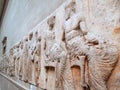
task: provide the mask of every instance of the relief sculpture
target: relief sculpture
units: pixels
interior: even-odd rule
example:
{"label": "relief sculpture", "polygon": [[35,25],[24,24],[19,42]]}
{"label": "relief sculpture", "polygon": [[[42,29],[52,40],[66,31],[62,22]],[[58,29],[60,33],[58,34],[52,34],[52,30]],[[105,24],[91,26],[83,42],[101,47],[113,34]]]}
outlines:
{"label": "relief sculpture", "polygon": [[28,60],[28,47],[29,49],[28,44],[28,38],[26,37],[25,36],[23,48],[23,53],[22,57],[24,64],[23,62],[22,70],[23,68],[22,72],[23,70],[22,75],[22,80],[26,82],[28,81],[28,75],[26,74],[29,74],[25,72],[28,70],[28,62],[27,64]]}
{"label": "relief sculpture", "polygon": [[[84,5],[86,5],[87,1],[81,0],[82,1],[76,0],[69,0],[61,7],[51,15],[33,30],[29,33],[29,35],[24,38],[12,47],[10,48],[9,53],[10,54],[6,55],[6,48],[3,52],[5,58],[2,59],[6,60],[6,62],[5,71],[6,69],[8,75],[13,76],[23,81],[41,88],[45,90],[113,90],[109,87],[118,87],[114,85],[112,86],[111,86],[114,80],[114,83],[116,79],[120,82],[119,80],[120,78],[116,71],[118,71],[119,65],[119,53],[120,53],[118,41],[115,41],[120,38],[114,38],[114,36],[112,37],[110,33],[111,33],[115,35],[117,29],[117,33],[119,37],[119,28],[110,32],[109,31],[108,36],[106,36],[108,31],[107,30],[104,34],[101,30],[105,28],[98,28],[99,26],[99,20],[95,23],[93,18],[91,15],[91,21],[89,21],[89,16],[88,18],[85,14],[84,10],[88,10],[84,8]],[[84,4],[83,5],[79,7],[81,7],[85,9],[81,12],[78,12],[78,5],[76,8],[76,5],[80,2]],[[3,43],[4,49],[6,46],[7,38],[6,38]],[[91,14],[93,8],[89,8],[89,15],[95,14],[93,13]],[[117,78],[113,76],[117,75],[119,78]],[[118,83],[116,84],[120,87],[120,84]],[[115,90],[120,90],[118,89],[112,89]],[[89,0],[89,4],[90,4],[90,0]],[[114,77],[113,79],[110,78]],[[97,18],[99,17],[94,17]]]}
{"label": "relief sculpture", "polygon": [[[48,23],[49,27],[49,30],[46,31],[45,42],[44,46],[45,54],[45,58],[46,56],[45,61],[45,66],[44,66],[46,69],[46,74],[47,72],[46,77],[46,89],[48,90],[52,90],[50,89],[54,90],[55,88],[55,78],[52,78],[56,76],[55,74],[56,60],[53,59],[50,54],[51,54],[50,50],[52,47],[55,41],[55,37],[54,26],[55,17],[54,16],[50,18],[47,23]],[[54,82],[50,83],[52,79],[52,81]]]}
{"label": "relief sculpture", "polygon": [[107,45],[101,44],[103,45],[99,45],[92,47],[94,46],[91,46],[88,53],[90,54],[88,54],[89,66],[89,80],[88,85],[89,85],[91,90],[98,90],[100,88],[102,90],[108,90],[106,84],[112,72],[112,71],[114,68],[118,60],[118,50],[115,46],[111,45]]}
{"label": "relief sculpture", "polygon": [[36,46],[35,59],[35,65],[36,69],[35,67],[36,72],[35,70],[36,74],[36,85],[39,85],[40,72],[41,68],[41,37],[37,35],[38,33],[37,31],[36,34]]}
{"label": "relief sculpture", "polygon": [[[83,88],[81,87],[82,85],[83,87],[88,85],[85,84],[85,59],[86,61],[85,49],[82,47],[86,46],[84,45],[85,41],[84,33],[81,29],[80,23],[84,20],[83,17],[82,17],[78,15],[75,15],[73,16],[69,19],[68,19],[65,24],[66,28],[65,26],[66,34],[66,42],[69,54],[71,67],[73,75],[74,82],[76,90],[79,90]],[[79,19],[76,17],[80,17]],[[69,24],[73,23],[72,24],[72,25]],[[80,87],[80,82],[81,84],[81,85]],[[79,71],[76,71],[77,70]],[[79,73],[76,73],[77,72]]]}

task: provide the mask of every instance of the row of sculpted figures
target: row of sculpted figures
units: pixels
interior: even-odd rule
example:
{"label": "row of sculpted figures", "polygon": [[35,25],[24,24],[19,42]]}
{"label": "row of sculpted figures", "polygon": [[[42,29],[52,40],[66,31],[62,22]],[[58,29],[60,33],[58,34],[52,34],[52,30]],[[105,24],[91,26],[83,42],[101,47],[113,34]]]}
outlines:
{"label": "row of sculpted figures", "polygon": [[[74,0],[68,4],[63,8],[59,12],[52,16],[46,21],[48,28],[47,30],[32,32],[30,33],[28,37],[26,37],[22,40],[16,45],[11,48],[10,51],[9,60],[10,58],[9,65],[8,70],[7,70],[9,75],[14,76],[24,81],[42,88],[45,90],[108,90],[107,86],[106,84],[118,60],[118,50],[115,45],[112,45],[107,42],[101,42],[99,38],[98,40],[94,34],[89,32],[89,28],[87,26],[85,17],[80,13],[76,12],[75,4],[76,4]],[[42,34],[40,33],[45,32]]]}

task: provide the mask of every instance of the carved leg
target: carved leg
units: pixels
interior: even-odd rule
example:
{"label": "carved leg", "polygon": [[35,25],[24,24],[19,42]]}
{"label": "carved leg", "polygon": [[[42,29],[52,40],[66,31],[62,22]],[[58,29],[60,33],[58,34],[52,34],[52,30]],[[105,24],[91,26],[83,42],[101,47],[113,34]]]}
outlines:
{"label": "carved leg", "polygon": [[14,70],[15,68],[15,77],[16,75],[16,59],[15,61],[15,65],[14,63],[15,67]]}
{"label": "carved leg", "polygon": [[36,61],[35,64],[35,71],[36,75],[35,73],[35,80],[37,86],[38,84],[39,75],[38,66],[38,61]]}
{"label": "carved leg", "polygon": [[64,72],[66,64],[66,59],[67,61],[66,54],[64,52],[61,59],[60,57],[61,62],[60,60],[60,67],[58,71],[59,71],[58,76],[58,90],[63,90],[62,81],[62,79]]}
{"label": "carved leg", "polygon": [[85,81],[88,85],[89,81],[89,68],[88,64],[89,66],[89,62],[86,58],[85,63]]}
{"label": "carved leg", "polygon": [[19,62],[18,73],[20,79],[21,66],[21,60],[20,58]]}
{"label": "carved leg", "polygon": [[16,78],[18,78],[18,60],[16,60]]}
{"label": "carved leg", "polygon": [[17,66],[18,64],[17,69],[17,78],[19,78],[19,60],[17,60]]}
{"label": "carved leg", "polygon": [[32,66],[32,84],[35,85],[35,78],[36,80],[35,75],[36,77],[35,68],[35,63],[33,61]]}
{"label": "carved leg", "polygon": [[41,66],[40,63],[41,65],[40,59],[39,57],[38,62],[38,76],[37,85],[39,85],[40,74],[41,70]]}
{"label": "carved leg", "polygon": [[60,72],[61,68],[59,66],[60,63],[57,62],[56,67],[56,71],[55,69],[56,75],[56,90],[62,90],[64,89],[61,89],[62,85],[61,77],[62,77]]}
{"label": "carved leg", "polygon": [[84,90],[82,86],[80,85],[81,77],[79,76],[81,76],[80,72],[81,74],[80,66],[73,66],[72,68],[71,66],[73,80],[74,84],[74,86],[75,90]]}
{"label": "carved leg", "polygon": [[81,86],[86,87],[87,87],[87,85],[85,81],[85,56],[80,56],[81,69],[81,83],[80,81]]}
{"label": "carved leg", "polygon": [[46,90],[55,90],[55,77],[54,79],[55,75],[55,68],[53,67],[48,67],[47,72],[47,86]]}
{"label": "carved leg", "polygon": [[22,79],[24,82],[25,76],[25,61],[23,57],[23,61],[22,65],[23,63],[22,68]]}

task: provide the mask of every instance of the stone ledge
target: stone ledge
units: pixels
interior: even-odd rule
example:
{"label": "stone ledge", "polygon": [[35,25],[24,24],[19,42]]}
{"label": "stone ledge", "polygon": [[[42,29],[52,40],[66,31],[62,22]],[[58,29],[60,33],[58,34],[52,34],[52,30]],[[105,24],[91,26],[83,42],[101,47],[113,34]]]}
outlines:
{"label": "stone ledge", "polygon": [[23,86],[8,76],[2,73],[0,73],[0,75],[7,79],[9,81],[13,84],[18,88],[21,90],[30,90],[24,86]]}

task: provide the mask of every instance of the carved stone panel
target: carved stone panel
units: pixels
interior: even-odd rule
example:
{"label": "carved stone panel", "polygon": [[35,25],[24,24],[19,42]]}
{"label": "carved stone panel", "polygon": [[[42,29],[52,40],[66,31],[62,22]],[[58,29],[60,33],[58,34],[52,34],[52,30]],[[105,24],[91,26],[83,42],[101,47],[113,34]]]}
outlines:
{"label": "carved stone panel", "polygon": [[[119,90],[120,86],[120,62],[119,58],[120,48],[120,33],[119,35],[120,27],[120,15],[117,14],[120,13],[120,0],[105,0],[103,1],[99,0],[95,1],[91,0],[68,0],[52,14],[48,17],[31,31],[28,36],[23,39],[15,45],[10,49],[9,54],[5,53],[5,57],[9,56],[8,63],[5,64],[10,66],[7,68],[7,72],[10,76],[14,76],[21,80],[39,87],[45,90]],[[80,7],[80,10],[77,9]]]}

